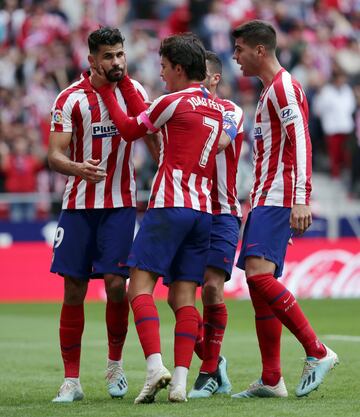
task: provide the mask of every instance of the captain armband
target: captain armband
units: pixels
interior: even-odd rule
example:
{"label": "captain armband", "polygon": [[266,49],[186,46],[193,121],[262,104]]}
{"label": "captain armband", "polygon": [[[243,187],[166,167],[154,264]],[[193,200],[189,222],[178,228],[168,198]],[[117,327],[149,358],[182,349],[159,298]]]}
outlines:
{"label": "captain armband", "polygon": [[228,136],[231,142],[235,139],[238,133],[237,126],[236,122],[233,119],[229,114],[225,114],[227,115],[223,116],[223,130]]}

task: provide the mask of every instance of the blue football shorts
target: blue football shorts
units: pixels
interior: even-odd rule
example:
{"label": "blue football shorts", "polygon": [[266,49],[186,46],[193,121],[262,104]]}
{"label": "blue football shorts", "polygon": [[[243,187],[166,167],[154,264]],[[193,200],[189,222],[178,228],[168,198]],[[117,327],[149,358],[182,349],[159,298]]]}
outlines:
{"label": "blue football shorts", "polygon": [[239,238],[240,226],[241,223],[239,218],[230,214],[212,215],[212,225],[210,239],[210,248],[207,261],[207,266],[217,268],[223,270],[226,274],[225,282],[230,279],[236,253],[237,246]]}
{"label": "blue football shorts", "polygon": [[188,208],[155,208],[147,210],[133,244],[128,260],[128,266],[152,272],[164,278],[164,284],[168,285],[175,281],[190,281],[202,285],[209,247],[212,215],[208,213],[202,212]]}
{"label": "blue football shorts", "polygon": [[125,208],[64,210],[61,212],[55,237],[53,249],[53,259],[51,267],[52,272],[84,280],[92,278],[102,278],[105,273],[129,277],[129,270],[126,264],[133,240],[136,217],[136,208],[127,207]]}
{"label": "blue football shorts", "polygon": [[239,268],[245,270],[245,261],[246,257],[251,256],[262,257],[272,262],[276,265],[274,276],[279,278],[282,274],[283,266],[289,239],[291,236],[292,231],[290,227],[290,217],[291,209],[286,207],[268,206],[256,206],[249,214],[245,226],[243,236],[241,249],[237,265]]}

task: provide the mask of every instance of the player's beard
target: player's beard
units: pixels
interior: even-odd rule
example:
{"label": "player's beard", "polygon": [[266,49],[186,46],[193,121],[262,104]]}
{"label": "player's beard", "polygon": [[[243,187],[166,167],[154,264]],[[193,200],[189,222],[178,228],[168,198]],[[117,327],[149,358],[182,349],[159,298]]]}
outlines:
{"label": "player's beard", "polygon": [[[106,77],[109,82],[119,82],[124,76],[124,69],[120,67],[116,67],[118,68],[113,68],[107,72],[105,72],[105,75]],[[119,72],[119,74],[115,74],[118,72]]]}

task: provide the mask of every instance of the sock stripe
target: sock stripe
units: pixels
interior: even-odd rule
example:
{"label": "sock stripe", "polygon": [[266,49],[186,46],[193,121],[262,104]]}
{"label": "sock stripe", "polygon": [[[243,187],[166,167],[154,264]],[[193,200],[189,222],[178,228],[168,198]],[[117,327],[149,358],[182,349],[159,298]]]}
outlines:
{"label": "sock stripe", "polygon": [[266,316],[255,316],[255,320],[268,320],[276,318],[276,316],[274,315],[268,315]]}
{"label": "sock stripe", "polygon": [[206,322],[205,324],[204,322],[204,327],[208,327],[216,329],[225,330],[226,326]]}
{"label": "sock stripe", "polygon": [[197,336],[194,335],[189,333],[177,333],[176,331],[175,336],[178,337],[184,337],[189,338],[196,341],[197,337]]}
{"label": "sock stripe", "polygon": [[65,351],[69,351],[76,348],[80,348],[81,346],[81,344],[73,344],[75,345],[67,346],[60,345],[61,349],[61,350]]}
{"label": "sock stripe", "polygon": [[136,326],[141,323],[145,321],[158,321],[159,323],[159,318],[157,317],[146,317],[141,319],[140,319],[137,321],[135,323]]}
{"label": "sock stripe", "polygon": [[289,291],[285,288],[284,290],[269,302],[269,305],[271,305],[277,301],[279,299],[285,294]]}

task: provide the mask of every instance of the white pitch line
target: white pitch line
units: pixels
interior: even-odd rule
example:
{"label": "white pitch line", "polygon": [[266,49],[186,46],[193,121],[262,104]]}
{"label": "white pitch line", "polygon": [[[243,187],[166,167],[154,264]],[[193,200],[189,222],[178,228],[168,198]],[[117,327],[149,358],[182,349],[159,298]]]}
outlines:
{"label": "white pitch line", "polygon": [[360,336],[342,335],[324,335],[323,337],[327,339],[332,340],[342,341],[359,343],[360,341]]}

